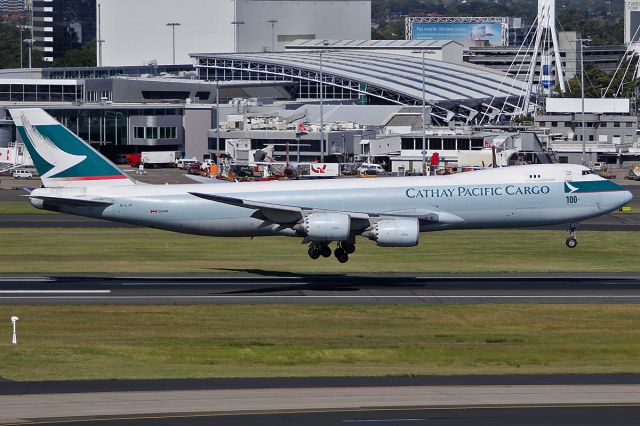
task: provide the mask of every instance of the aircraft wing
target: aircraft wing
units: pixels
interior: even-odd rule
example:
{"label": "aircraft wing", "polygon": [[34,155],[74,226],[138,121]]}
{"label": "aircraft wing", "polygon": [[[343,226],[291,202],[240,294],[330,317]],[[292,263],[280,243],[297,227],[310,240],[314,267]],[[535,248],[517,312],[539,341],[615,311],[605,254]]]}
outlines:
{"label": "aircraft wing", "polygon": [[[194,192],[190,192],[191,195],[208,200],[234,206],[257,210],[255,217],[268,219],[276,223],[285,224],[289,224],[294,223],[302,219],[305,215],[319,210],[314,208],[284,205],[217,195],[200,193]],[[403,211],[393,211],[382,213],[372,213],[345,211],[352,219],[368,221],[373,218],[388,217],[405,218],[410,217],[415,218],[427,224],[445,224],[460,223],[464,221],[456,216],[448,213],[419,210],[405,210]]]}
{"label": "aircraft wing", "polygon": [[77,207],[107,207],[113,205],[113,201],[101,200],[93,200],[77,198],[56,197],[48,196],[28,196],[32,199],[36,199],[55,204],[61,205],[65,205]]}

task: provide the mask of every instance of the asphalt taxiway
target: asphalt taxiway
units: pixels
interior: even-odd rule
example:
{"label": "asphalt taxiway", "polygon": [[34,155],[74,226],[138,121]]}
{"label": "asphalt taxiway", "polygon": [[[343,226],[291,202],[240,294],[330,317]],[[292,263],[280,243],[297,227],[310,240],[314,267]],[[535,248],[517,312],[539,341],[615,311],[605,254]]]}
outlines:
{"label": "asphalt taxiway", "polygon": [[[42,383],[23,384],[7,382],[0,384],[0,424],[159,425],[280,425],[284,424],[333,425],[368,423],[381,423],[390,425],[419,424],[453,425],[462,424],[487,425],[567,425],[636,424],[640,410],[640,378],[636,375],[615,375],[611,376],[570,376],[438,377],[287,379],[244,379],[135,382],[135,391],[128,389],[126,383],[118,390],[118,382],[64,382],[59,385],[49,381],[45,392],[39,392]],[[57,387],[63,390],[58,393],[53,390]]]}
{"label": "asphalt taxiway", "polygon": [[578,274],[513,274],[464,276],[460,275],[360,274],[301,275],[253,271],[251,274],[218,275],[144,276],[0,276],[0,304],[219,304],[304,303],[351,304],[532,303],[555,304],[640,304],[640,274],[612,274],[600,275]]}

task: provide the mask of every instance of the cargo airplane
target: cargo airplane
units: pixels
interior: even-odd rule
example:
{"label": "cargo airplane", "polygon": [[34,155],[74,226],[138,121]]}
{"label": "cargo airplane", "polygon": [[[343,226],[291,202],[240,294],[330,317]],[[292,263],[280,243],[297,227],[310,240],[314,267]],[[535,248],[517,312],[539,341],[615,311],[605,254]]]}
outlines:
{"label": "cargo airplane", "polygon": [[570,235],[565,244],[571,249],[577,246],[575,231],[579,222],[615,211],[632,199],[631,193],[614,183],[591,173],[585,166],[564,164],[520,166],[485,170],[448,176],[282,181],[217,185],[196,184],[178,185],[149,185],[134,180],[41,109],[11,109],[10,113],[42,179],[43,187],[32,191],[29,196],[32,204],[37,208],[196,235],[231,237],[282,236],[302,238],[312,259],[331,256],[330,243],[338,243],[332,253],[344,264],[355,251],[356,236],[366,237],[383,247],[412,247],[418,244],[421,233],[440,230],[509,228],[567,224]]}

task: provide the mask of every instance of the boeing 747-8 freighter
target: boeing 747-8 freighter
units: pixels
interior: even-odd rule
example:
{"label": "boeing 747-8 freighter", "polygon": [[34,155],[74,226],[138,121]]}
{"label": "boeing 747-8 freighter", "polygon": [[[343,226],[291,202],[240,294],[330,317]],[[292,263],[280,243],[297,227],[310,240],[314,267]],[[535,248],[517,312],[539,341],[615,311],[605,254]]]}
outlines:
{"label": "boeing 747-8 freighter", "polygon": [[618,185],[593,174],[586,167],[566,164],[520,166],[485,170],[448,176],[365,179],[300,180],[216,185],[149,185],[135,181],[41,109],[11,109],[11,113],[20,136],[26,145],[41,176],[44,187],[34,190],[29,196],[32,204],[37,208],[191,234],[226,237],[283,236],[301,238],[309,245],[308,254],[312,259],[331,256],[330,243],[338,243],[333,253],[342,264],[355,252],[356,236],[364,236],[384,247],[410,247],[418,245],[421,232],[455,229],[531,227],[567,223],[570,235],[565,244],[572,249],[578,245],[575,233],[578,222],[615,211],[632,199],[632,194]]}

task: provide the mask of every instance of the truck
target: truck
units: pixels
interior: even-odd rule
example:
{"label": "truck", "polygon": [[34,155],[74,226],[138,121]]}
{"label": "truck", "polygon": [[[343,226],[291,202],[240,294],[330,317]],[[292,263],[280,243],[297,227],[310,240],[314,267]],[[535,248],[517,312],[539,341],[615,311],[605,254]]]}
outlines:
{"label": "truck", "polygon": [[171,167],[175,167],[176,163],[176,160],[182,158],[182,153],[177,151],[151,151],[147,152],[141,152],[141,163],[145,165],[145,167],[159,167],[164,166]]}
{"label": "truck", "polygon": [[297,165],[297,173],[298,177],[305,178],[331,178],[340,176],[340,163],[301,163]]}

